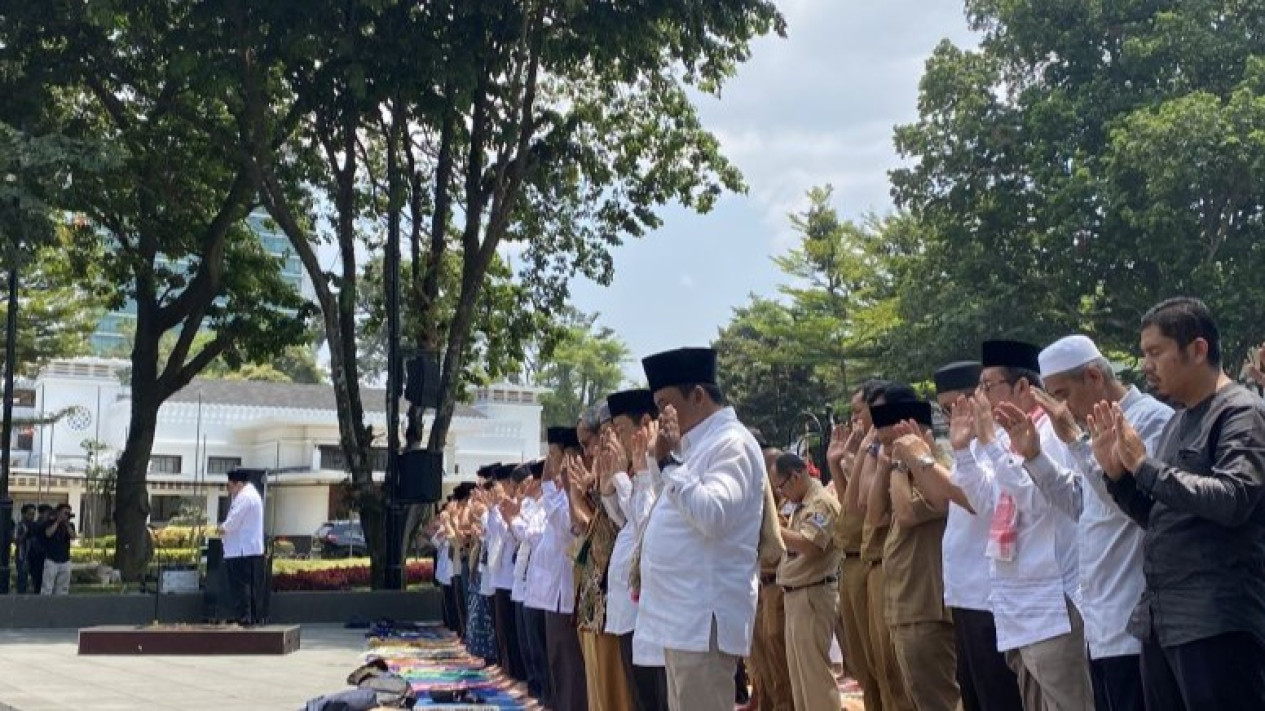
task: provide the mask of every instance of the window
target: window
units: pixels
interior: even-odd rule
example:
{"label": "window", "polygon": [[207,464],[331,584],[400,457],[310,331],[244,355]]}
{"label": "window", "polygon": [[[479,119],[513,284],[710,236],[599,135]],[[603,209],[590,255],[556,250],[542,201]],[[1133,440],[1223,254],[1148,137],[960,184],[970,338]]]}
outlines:
{"label": "window", "polygon": [[231,471],[241,467],[242,459],[238,457],[211,456],[208,459],[206,471],[209,474],[226,474]]}
{"label": "window", "polygon": [[[346,459],[342,451],[341,447],[333,445],[319,446],[320,462],[320,469],[330,471],[348,471]],[[371,452],[371,460],[372,470],[376,472],[382,472],[386,471],[387,453],[386,448],[374,448]]]}
{"label": "window", "polygon": [[21,451],[32,451],[34,442],[34,426],[22,426],[17,429],[14,448]]}
{"label": "window", "polygon": [[174,495],[151,495],[150,500],[150,522],[166,522],[180,514],[182,509],[188,501],[185,497]]}
{"label": "window", "polygon": [[151,455],[150,460],[149,472],[159,474],[177,474],[182,472],[180,455]]}
{"label": "window", "polygon": [[34,389],[15,389],[13,395],[14,399],[12,404],[16,407],[31,408],[35,406],[36,397],[36,393]]}

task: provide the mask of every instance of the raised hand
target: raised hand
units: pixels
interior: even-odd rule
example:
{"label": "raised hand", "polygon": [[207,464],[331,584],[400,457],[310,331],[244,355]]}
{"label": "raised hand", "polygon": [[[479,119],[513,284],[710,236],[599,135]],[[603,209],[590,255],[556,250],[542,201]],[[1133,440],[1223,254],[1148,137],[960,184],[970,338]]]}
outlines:
{"label": "raised hand", "polygon": [[1082,430],[1077,424],[1073,415],[1065,403],[1059,401],[1042,389],[1038,388],[1031,388],[1032,392],[1039,405],[1046,412],[1050,419],[1056,434],[1063,443],[1071,444],[1082,437]]}
{"label": "raised hand", "polygon": [[847,448],[853,437],[852,432],[852,428],[846,424],[838,424],[832,430],[827,451],[828,461],[832,463],[838,463],[849,453]]}
{"label": "raised hand", "polygon": [[1120,460],[1116,450],[1116,443],[1117,439],[1115,427],[1116,423],[1112,412],[1110,403],[1103,401],[1094,406],[1094,414],[1087,417],[1087,424],[1091,437],[1091,443],[1096,459],[1106,475],[1114,481],[1120,479],[1125,471],[1125,467]]}
{"label": "raised hand", "polygon": [[974,427],[974,431],[981,444],[986,445],[995,440],[995,433],[997,425],[991,404],[982,391],[978,391],[970,400],[970,409]]}
{"label": "raised hand", "polygon": [[[932,455],[932,449],[921,433],[909,432],[898,436],[891,448],[892,458],[902,463],[909,469],[914,469],[920,459]],[[901,423],[898,428],[906,423]]]}
{"label": "raised hand", "polygon": [[1117,457],[1126,470],[1133,472],[1137,472],[1148,457],[1145,444],[1137,432],[1125,417],[1119,403],[1112,403],[1111,415],[1114,419],[1114,427],[1116,434],[1115,449]]}
{"label": "raised hand", "polygon": [[504,520],[507,522],[511,521],[517,517],[521,510],[521,503],[515,499],[507,498],[499,504],[499,509]]}
{"label": "raised hand", "polygon": [[632,447],[631,462],[634,472],[642,471],[647,462],[647,457],[652,439],[652,434],[657,436],[657,429],[651,430],[651,428],[639,428],[633,432],[631,445]]}
{"label": "raised hand", "polygon": [[658,435],[655,441],[654,453],[656,460],[663,460],[673,452],[679,449],[681,434],[676,410],[672,405],[667,405],[660,414]]}
{"label": "raised hand", "polygon": [[1003,428],[1008,432],[1012,451],[1028,460],[1034,459],[1041,454],[1041,445],[1039,433],[1029,417],[1025,413],[1012,403],[1006,402],[999,405],[995,411],[996,418]]}
{"label": "raised hand", "polygon": [[950,415],[949,437],[951,446],[955,450],[962,450],[967,448],[975,437],[975,421],[971,406],[971,399],[961,395],[952,405]]}

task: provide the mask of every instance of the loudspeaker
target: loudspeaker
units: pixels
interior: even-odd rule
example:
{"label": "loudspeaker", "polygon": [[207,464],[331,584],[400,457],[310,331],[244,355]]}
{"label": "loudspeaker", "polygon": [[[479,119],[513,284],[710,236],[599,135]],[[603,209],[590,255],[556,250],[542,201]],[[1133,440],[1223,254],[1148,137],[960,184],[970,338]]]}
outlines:
{"label": "loudspeaker", "polygon": [[438,409],[440,396],[440,371],[438,355],[435,351],[424,351],[417,357],[408,360],[405,391],[405,399],[417,407]]}
{"label": "loudspeaker", "polygon": [[400,454],[398,459],[399,473],[399,485],[396,498],[400,503],[433,503],[442,499],[443,453],[426,450],[412,450]]}

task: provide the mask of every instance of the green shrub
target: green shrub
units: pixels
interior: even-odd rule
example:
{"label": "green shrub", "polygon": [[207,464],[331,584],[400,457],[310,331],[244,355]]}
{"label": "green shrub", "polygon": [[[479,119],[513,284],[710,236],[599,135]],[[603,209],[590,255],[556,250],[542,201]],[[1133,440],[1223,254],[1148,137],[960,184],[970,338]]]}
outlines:
{"label": "green shrub", "polygon": [[169,525],[154,532],[155,547],[159,549],[168,549],[191,548],[200,546],[205,540],[206,529],[198,527]]}
{"label": "green shrub", "polygon": [[[195,563],[199,561],[201,552],[200,548],[166,548],[156,550],[152,563],[156,564],[179,563]],[[108,565],[113,565],[115,549],[95,549],[79,547],[73,547],[71,551],[71,563],[104,563]]]}

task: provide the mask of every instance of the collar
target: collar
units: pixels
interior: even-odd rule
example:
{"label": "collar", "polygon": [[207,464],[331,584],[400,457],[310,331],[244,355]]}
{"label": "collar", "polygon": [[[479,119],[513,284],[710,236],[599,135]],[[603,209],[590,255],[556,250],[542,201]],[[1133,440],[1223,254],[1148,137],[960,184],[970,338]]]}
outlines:
{"label": "collar", "polygon": [[1129,386],[1129,387],[1125,395],[1120,402],[1121,410],[1127,410],[1141,400],[1144,396],[1140,390],[1135,386]]}
{"label": "collar", "polygon": [[724,407],[699,423],[689,432],[683,435],[681,441],[681,456],[688,456],[691,451],[709,438],[717,431],[726,425],[737,421],[736,413],[732,407]]}

